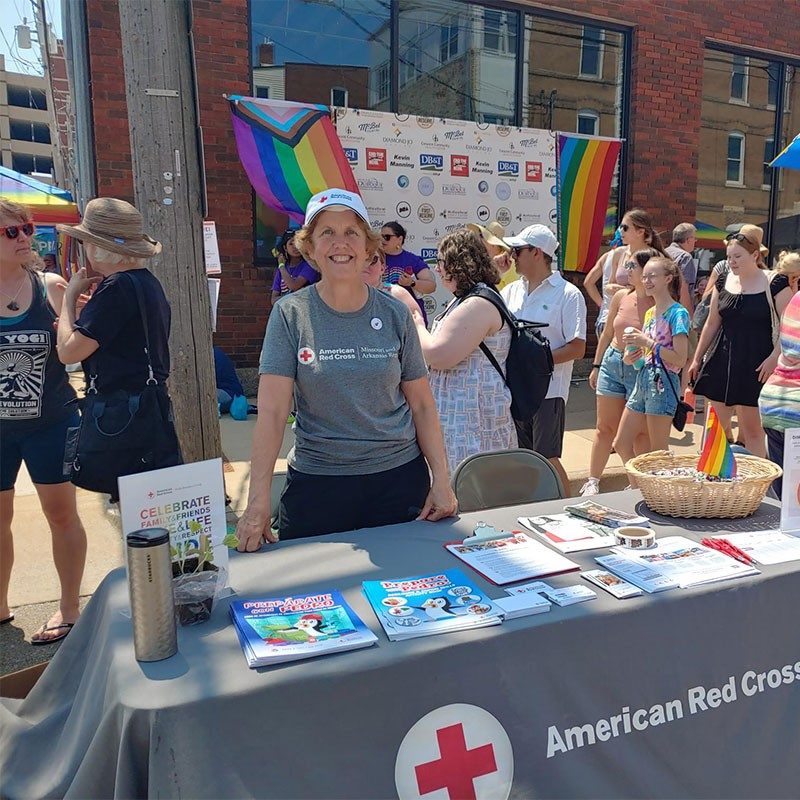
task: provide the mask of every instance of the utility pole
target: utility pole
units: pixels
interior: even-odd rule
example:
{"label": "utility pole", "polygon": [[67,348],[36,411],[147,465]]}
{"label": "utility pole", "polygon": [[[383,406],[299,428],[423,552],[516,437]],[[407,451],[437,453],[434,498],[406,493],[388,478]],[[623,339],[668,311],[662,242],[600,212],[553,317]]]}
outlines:
{"label": "utility pole", "polygon": [[135,203],[145,219],[146,229],[163,244],[163,251],[154,261],[154,271],[163,285],[172,309],[170,392],[174,403],[177,431],[187,463],[221,455],[221,450],[212,349],[210,302],[205,270],[202,225],[205,202],[191,40],[190,7],[186,0],[118,0],[132,157]]}

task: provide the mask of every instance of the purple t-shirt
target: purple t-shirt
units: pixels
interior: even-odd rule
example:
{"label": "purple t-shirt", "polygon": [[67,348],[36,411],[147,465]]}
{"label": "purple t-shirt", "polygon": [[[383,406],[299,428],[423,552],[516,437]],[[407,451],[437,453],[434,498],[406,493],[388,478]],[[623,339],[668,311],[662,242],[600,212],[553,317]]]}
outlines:
{"label": "purple t-shirt", "polygon": [[[304,260],[293,266],[287,265],[286,268],[292,278],[302,277],[306,279],[309,285],[318,281],[320,277],[319,273]],[[272,287],[272,292],[278,292],[282,295],[291,292],[283,280],[280,270],[276,269],[275,275]]]}
{"label": "purple t-shirt", "polygon": [[[383,279],[384,282],[390,284],[398,284],[400,276],[405,273],[410,269],[416,277],[423,269],[429,269],[428,264],[419,256],[407,251],[403,250],[399,254],[395,255],[386,254],[385,258],[386,264]],[[415,295],[411,287],[405,287],[414,297],[422,312],[423,318],[427,325],[427,316],[425,312],[424,304],[423,300]]]}

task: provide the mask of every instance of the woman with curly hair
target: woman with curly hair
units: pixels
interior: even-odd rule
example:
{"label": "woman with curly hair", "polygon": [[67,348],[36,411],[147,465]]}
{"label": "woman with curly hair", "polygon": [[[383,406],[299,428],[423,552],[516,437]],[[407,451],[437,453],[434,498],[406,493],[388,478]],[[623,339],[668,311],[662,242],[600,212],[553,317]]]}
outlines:
{"label": "woman with curly hair", "polygon": [[493,288],[499,280],[499,274],[477,233],[463,228],[444,237],[440,242],[436,269],[444,287],[456,295],[428,332],[420,312],[412,313],[425,357],[430,367],[430,382],[441,420],[450,471],[466,458],[480,452],[517,447],[517,441],[514,423],[510,414],[511,395],[503,380],[479,346],[484,342],[504,370],[511,341],[511,331],[492,302],[482,297],[469,295],[477,287]]}

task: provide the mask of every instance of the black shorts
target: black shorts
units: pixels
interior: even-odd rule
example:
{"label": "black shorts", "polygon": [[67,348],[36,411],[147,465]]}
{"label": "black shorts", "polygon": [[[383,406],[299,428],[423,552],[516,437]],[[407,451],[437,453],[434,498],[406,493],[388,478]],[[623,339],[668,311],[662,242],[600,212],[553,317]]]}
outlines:
{"label": "black shorts", "polygon": [[423,456],[419,456],[412,461],[393,469],[377,473],[358,475],[318,475],[298,472],[289,466],[285,488],[281,496],[277,517],[277,526],[281,541],[411,521],[419,515],[430,488],[430,479],[427,464]]}
{"label": "black shorts", "polygon": [[563,448],[563,440],[565,428],[565,401],[559,397],[544,400],[539,409],[531,420],[523,422],[515,421],[519,445],[521,448],[533,450],[548,459],[561,457]]}

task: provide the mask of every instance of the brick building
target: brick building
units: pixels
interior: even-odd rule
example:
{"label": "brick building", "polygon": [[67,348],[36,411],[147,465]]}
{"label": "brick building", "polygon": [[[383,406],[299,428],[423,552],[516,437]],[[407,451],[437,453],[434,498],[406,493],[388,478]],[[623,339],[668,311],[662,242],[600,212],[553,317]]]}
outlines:
{"label": "brick building", "polygon": [[[255,366],[264,329],[272,269],[267,254],[281,219],[255,202],[237,156],[224,94],[262,94],[279,85],[285,98],[327,103],[347,93],[347,105],[438,116],[451,107],[468,119],[622,136],[626,141],[611,207],[643,206],[654,213],[659,229],[670,230],[678,221],[699,220],[714,232],[742,219],[770,225],[771,245],[800,246],[800,184],[788,174],[780,178],[764,168],[764,159],[798,131],[800,54],[796,34],[800,0],[568,0],[551,0],[547,5],[468,3],[457,0],[337,0],[336,4],[302,0],[192,0],[200,113],[204,139],[209,215],[217,224],[223,276],[216,342],[231,353],[240,367]],[[131,164],[117,0],[82,0],[67,4],[66,31],[73,79],[88,84],[91,114],[76,126],[75,159],[83,162],[82,199],[93,193],[132,199]]]}

